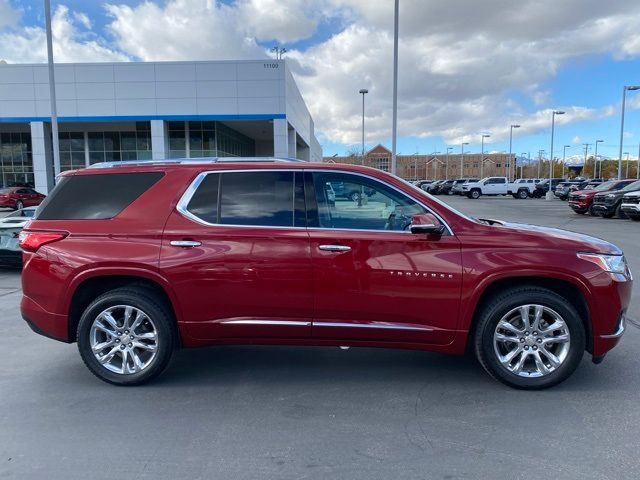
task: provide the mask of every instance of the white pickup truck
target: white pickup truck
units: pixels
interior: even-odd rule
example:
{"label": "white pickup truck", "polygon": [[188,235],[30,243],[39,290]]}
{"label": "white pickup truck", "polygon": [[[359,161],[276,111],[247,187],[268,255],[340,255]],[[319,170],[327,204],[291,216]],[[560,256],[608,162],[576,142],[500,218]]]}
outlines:
{"label": "white pickup truck", "polygon": [[462,186],[462,194],[468,196],[468,198],[477,199],[483,195],[495,196],[498,195],[511,195],[515,198],[524,199],[528,198],[533,192],[535,188],[535,181],[531,179],[519,179],[514,182],[509,182],[506,177],[487,177],[474,183],[467,183]]}

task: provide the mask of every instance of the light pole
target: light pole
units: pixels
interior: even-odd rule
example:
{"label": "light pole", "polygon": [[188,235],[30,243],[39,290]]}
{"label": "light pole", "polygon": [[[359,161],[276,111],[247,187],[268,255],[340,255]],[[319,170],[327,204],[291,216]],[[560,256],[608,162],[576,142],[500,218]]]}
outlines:
{"label": "light pole", "polygon": [[490,135],[488,134],[482,134],[481,137],[481,152],[480,173],[480,177],[482,180],[483,176],[484,156],[484,139],[490,137]]}
{"label": "light pole", "polygon": [[364,165],[365,147],[365,94],[369,93],[368,92],[368,89],[363,89],[359,90],[359,92],[362,96],[362,151],[361,164]]}
{"label": "light pole", "polygon": [[555,118],[556,115],[562,115],[566,112],[557,110],[553,110],[552,113],[551,141],[550,156],[549,179],[549,188],[546,195],[546,200],[552,200],[553,198],[552,186],[553,170],[553,158],[554,140]]}
{"label": "light pole", "polygon": [[[511,126],[510,124],[510,131],[509,152],[509,162],[511,166],[512,145],[513,131],[514,128],[520,128],[520,125],[516,124],[512,124]],[[509,172],[509,181],[511,181],[511,167],[510,165]],[[514,175],[514,179],[515,181],[515,176],[517,173],[517,166],[515,166],[515,168]],[[515,165],[516,162],[514,157],[513,161]]]}
{"label": "light pole", "polygon": [[[584,148],[585,146],[584,161],[584,168],[586,172],[586,168],[588,160],[588,150],[591,145],[590,143],[583,143]],[[592,177],[595,178],[595,175]]]}
{"label": "light pole", "polygon": [[594,162],[594,178],[598,178],[597,175],[598,154],[598,144],[603,142],[605,140],[596,140],[595,143]]}
{"label": "light pole", "polygon": [[59,142],[56,94],[54,68],[51,21],[50,4],[50,0],[45,0],[45,11],[46,33],[47,46],[48,64],[48,70],[50,97],[51,123],[54,167],[54,183],[56,177],[60,174],[61,170]]}
{"label": "light pole", "polygon": [[636,164],[636,179],[640,179],[640,144],[639,142],[638,152],[638,156]]}
{"label": "light pole", "polygon": [[619,152],[618,169],[618,179],[621,180],[622,168],[622,156],[623,144],[624,124],[625,114],[626,92],[629,91],[633,91],[640,90],[640,86],[623,86],[622,99],[621,123],[620,136]]}
{"label": "light pole", "polygon": [[460,170],[460,174],[459,178],[463,178],[463,174],[464,156],[464,146],[469,144],[469,142],[462,142],[461,145],[461,151]]}
{"label": "light pole", "polygon": [[447,147],[446,159],[445,170],[445,177],[449,178],[448,177],[449,159],[450,152],[453,150],[453,147]]}
{"label": "light pole", "polygon": [[625,178],[629,178],[629,152],[624,152],[624,153],[626,156],[626,171]]}
{"label": "light pole", "polygon": [[271,48],[271,51],[275,53],[276,57],[276,59],[281,60],[283,56],[287,51],[287,49],[279,46],[275,46]]}
{"label": "light pole", "polygon": [[392,148],[391,171],[392,175],[396,175],[397,165],[396,156],[397,134],[397,94],[398,72],[398,35],[399,13],[399,0],[395,0],[394,13],[394,43],[393,66],[393,95],[392,118]]}
{"label": "light pole", "polygon": [[564,145],[563,148],[563,156],[562,173],[562,177],[564,178],[566,162],[566,149],[572,146],[570,145]]}
{"label": "light pole", "polygon": [[538,165],[538,179],[541,179],[541,167],[543,156],[543,155],[545,152],[545,150],[539,150]]}

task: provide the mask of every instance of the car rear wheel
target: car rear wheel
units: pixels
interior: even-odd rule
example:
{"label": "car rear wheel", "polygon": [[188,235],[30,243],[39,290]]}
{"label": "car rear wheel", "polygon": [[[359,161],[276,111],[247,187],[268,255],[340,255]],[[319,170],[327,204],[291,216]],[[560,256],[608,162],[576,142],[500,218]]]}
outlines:
{"label": "car rear wheel", "polygon": [[554,292],[543,288],[531,286],[511,289],[495,297],[480,313],[475,333],[475,347],[477,358],[488,373],[498,380],[512,387],[522,389],[539,389],[551,387],[567,379],[577,367],[583,356],[586,341],[584,327],[578,313],[570,302]]}
{"label": "car rear wheel", "polygon": [[103,381],[118,385],[138,385],[149,381],[161,373],[169,363],[176,341],[177,336],[172,313],[163,300],[147,289],[135,288],[119,288],[106,293],[94,300],[85,310],[80,320],[77,333],[78,349],[83,360],[91,372]]}
{"label": "car rear wheel", "polygon": [[16,201],[15,210],[19,210],[24,208],[24,203],[20,200]]}
{"label": "car rear wheel", "polygon": [[521,199],[527,199],[529,195],[527,190],[523,189],[518,191],[518,198]]}

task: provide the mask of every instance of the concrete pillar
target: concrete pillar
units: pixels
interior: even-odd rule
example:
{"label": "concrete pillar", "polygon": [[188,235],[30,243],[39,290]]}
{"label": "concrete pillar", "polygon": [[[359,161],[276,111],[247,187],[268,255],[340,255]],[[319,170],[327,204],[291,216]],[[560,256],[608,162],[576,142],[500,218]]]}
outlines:
{"label": "concrete pillar", "polygon": [[289,157],[288,132],[288,123],[286,119],[273,119],[273,140],[274,150],[273,155],[276,157]]}
{"label": "concrete pillar", "polygon": [[167,158],[168,148],[165,120],[150,120],[151,132],[151,137],[152,159],[155,160],[162,160]]}
{"label": "concrete pillar", "polygon": [[54,187],[52,144],[51,139],[51,128],[50,123],[38,122],[30,122],[31,131],[32,153],[35,189],[39,192],[46,194]]}
{"label": "concrete pillar", "polygon": [[288,129],[288,157],[291,158],[297,158],[297,153],[296,130],[292,128]]}

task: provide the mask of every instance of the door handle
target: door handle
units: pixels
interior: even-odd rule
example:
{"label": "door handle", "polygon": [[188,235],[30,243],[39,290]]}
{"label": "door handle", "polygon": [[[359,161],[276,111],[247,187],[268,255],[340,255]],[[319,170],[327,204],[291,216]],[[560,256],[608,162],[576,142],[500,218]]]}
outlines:
{"label": "door handle", "polygon": [[320,250],[334,252],[347,252],[351,250],[351,247],[342,245],[320,245],[319,248]]}
{"label": "door handle", "polygon": [[170,246],[183,247],[189,248],[192,247],[196,247],[201,245],[201,242],[197,241],[189,240],[174,240],[170,242]]}

